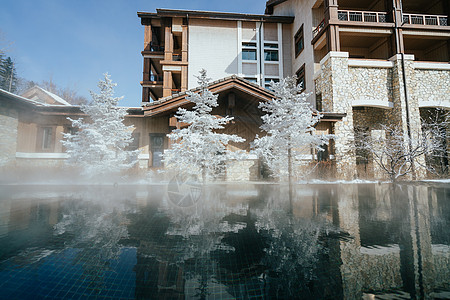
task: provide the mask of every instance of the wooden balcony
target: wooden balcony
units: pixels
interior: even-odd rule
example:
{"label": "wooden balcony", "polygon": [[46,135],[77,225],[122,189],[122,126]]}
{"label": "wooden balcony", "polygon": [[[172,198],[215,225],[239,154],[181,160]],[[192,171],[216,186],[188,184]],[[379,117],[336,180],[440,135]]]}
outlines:
{"label": "wooden balcony", "polygon": [[320,24],[313,30],[313,38],[317,36],[325,27],[325,20],[326,19],[322,20]]}
{"label": "wooden balcony", "polygon": [[388,13],[384,12],[364,11],[342,10],[338,10],[338,20],[341,21],[357,22],[372,23],[389,23],[388,17]]}
{"label": "wooden balcony", "polygon": [[411,14],[405,14],[404,12],[403,17],[403,23],[405,24],[416,25],[420,25],[441,26],[449,26],[448,23],[448,17],[443,15],[433,15]]}
{"label": "wooden balcony", "polygon": [[150,43],[149,51],[152,52],[164,52],[164,46],[162,46],[152,43]]}

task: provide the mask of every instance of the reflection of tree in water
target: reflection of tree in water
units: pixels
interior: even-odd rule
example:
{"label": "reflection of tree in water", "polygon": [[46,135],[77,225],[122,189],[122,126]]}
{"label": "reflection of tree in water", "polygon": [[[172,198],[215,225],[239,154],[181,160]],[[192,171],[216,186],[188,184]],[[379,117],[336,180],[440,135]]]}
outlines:
{"label": "reflection of tree in water", "polygon": [[106,272],[111,270],[111,261],[118,259],[122,247],[119,243],[120,240],[127,237],[127,230],[126,225],[128,221],[125,216],[126,206],[122,203],[117,202],[116,198],[111,195],[117,191],[112,190],[111,194],[107,192],[88,192],[77,195],[80,198],[64,202],[61,209],[63,217],[54,227],[54,234],[58,236],[65,235],[71,235],[72,239],[65,246],[79,250],[72,263],[81,265],[83,270],[82,279],[89,283],[89,287],[98,293],[103,289]]}
{"label": "reflection of tree in water", "polygon": [[298,298],[302,291],[302,297],[306,297],[309,290],[308,285],[314,278],[314,272],[319,260],[319,255],[324,249],[319,241],[322,230],[324,230],[324,224],[309,219],[307,220],[298,219],[288,214],[284,211],[273,209],[270,214],[262,213],[259,217],[256,226],[259,232],[266,234],[269,238],[269,244],[265,251],[265,255],[262,261],[265,266],[270,270],[267,275],[270,286],[269,294],[274,297],[281,298]]}
{"label": "reflection of tree in water", "polygon": [[213,277],[217,272],[217,263],[212,254],[216,249],[225,249],[230,252],[231,248],[222,243],[226,233],[236,232],[246,225],[242,223],[230,222],[224,217],[231,214],[241,215],[246,213],[247,205],[241,204],[232,206],[225,203],[224,199],[220,199],[223,193],[214,188],[209,188],[204,191],[205,194],[200,201],[191,207],[183,207],[183,208],[167,205],[165,211],[168,215],[171,221],[167,234],[170,236],[177,236],[181,237],[181,242],[178,246],[178,250],[180,254],[178,264],[182,265],[185,272],[185,276],[186,280],[194,280],[198,282],[195,292],[194,297],[200,299],[205,299],[209,294],[210,285],[218,283]]}

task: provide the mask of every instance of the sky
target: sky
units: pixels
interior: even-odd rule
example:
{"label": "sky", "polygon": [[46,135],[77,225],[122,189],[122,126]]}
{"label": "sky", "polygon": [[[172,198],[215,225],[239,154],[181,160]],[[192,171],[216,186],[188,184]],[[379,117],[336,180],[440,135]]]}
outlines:
{"label": "sky", "polygon": [[0,48],[15,61],[17,76],[37,82],[52,80],[59,88],[70,87],[86,98],[91,99],[89,91],[98,92],[97,84],[106,72],[110,74],[113,81],[117,83],[116,96],[125,96],[118,105],[130,107],[139,107],[141,103],[141,87],[139,83],[142,79],[142,67],[143,59],[140,53],[143,49],[144,37],[144,29],[137,15],[137,11],[156,12],[156,8],[184,9],[259,14],[264,14],[265,0],[164,0],[158,1],[142,0],[3,0],[0,11]]}

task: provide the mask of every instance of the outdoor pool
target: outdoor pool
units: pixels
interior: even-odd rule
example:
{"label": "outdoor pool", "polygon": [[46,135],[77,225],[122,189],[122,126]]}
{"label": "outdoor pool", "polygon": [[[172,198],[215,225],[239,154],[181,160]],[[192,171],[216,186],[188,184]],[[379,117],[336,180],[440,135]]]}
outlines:
{"label": "outdoor pool", "polygon": [[430,299],[450,299],[450,184],[308,184],[295,186],[294,199],[289,202],[287,187],[273,184],[215,184],[204,189],[194,184],[124,186],[0,186],[0,299],[84,299],[88,298],[125,299]]}

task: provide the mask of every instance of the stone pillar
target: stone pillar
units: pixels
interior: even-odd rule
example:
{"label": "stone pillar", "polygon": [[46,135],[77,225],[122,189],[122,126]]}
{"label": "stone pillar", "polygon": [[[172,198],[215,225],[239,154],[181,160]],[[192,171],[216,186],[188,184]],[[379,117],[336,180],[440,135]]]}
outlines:
{"label": "stone pillar", "polygon": [[18,112],[14,109],[8,107],[8,105],[2,105],[0,108],[0,128],[3,128],[0,132],[0,141],[2,141],[0,144],[0,167],[7,166],[15,162],[15,158],[17,149],[18,121]]}
{"label": "stone pillar", "polygon": [[335,141],[335,155],[337,171],[337,177],[344,179],[353,179],[356,174],[356,165],[353,124],[352,95],[350,77],[348,67],[348,52],[330,52],[321,60],[321,78],[319,78],[322,97],[323,111],[339,113],[346,113],[346,117],[335,123],[334,127]]}
{"label": "stone pillar", "polygon": [[[408,136],[408,122],[413,142],[418,139],[422,136],[420,115],[418,99],[415,95],[415,84],[414,55],[404,55],[404,61],[405,77],[403,75],[402,54],[398,54],[389,59],[395,63],[392,70],[392,95],[393,109],[387,113],[387,117],[388,124],[394,128],[400,128],[405,138],[405,142],[407,142]],[[419,165],[425,165],[425,157],[419,157],[415,165],[416,170],[415,175],[418,180],[426,176],[426,170]],[[405,86],[404,77],[406,78],[406,95],[405,92]]]}

